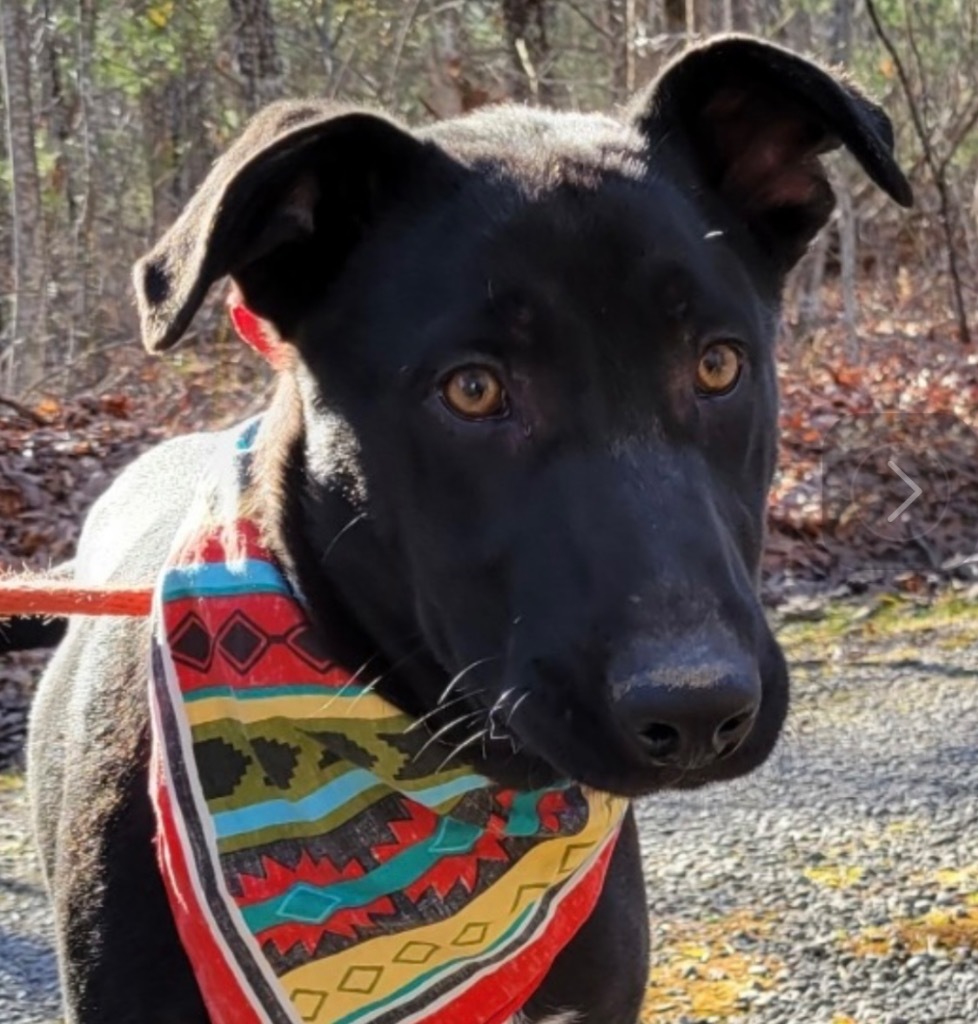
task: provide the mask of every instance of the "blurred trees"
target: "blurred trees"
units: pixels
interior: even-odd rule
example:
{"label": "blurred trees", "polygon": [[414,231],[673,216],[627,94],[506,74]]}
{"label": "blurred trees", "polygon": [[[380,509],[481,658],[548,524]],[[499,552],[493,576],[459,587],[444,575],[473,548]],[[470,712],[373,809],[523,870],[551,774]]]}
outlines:
{"label": "blurred trees", "polygon": [[10,354],[11,362],[19,363],[22,376],[28,379],[43,366],[45,335],[45,219],[42,207],[38,168],[38,150],[35,137],[32,88],[32,68],[29,18],[18,0],[3,0],[0,10],[0,62],[5,100],[5,128],[9,206],[8,246],[10,254],[10,279],[6,289],[11,297],[8,315],[10,341],[16,343]]}
{"label": "blurred trees", "polygon": [[134,325],[128,286],[130,264],[173,217],[221,150],[255,109],[278,96],[322,95],[389,107],[415,124],[508,99],[566,107],[607,108],[621,102],[689,42],[720,30],[747,30],[849,66],[896,118],[901,155],[912,173],[920,202],[911,219],[897,215],[850,165],[839,162],[833,171],[842,199],[835,224],[798,274],[795,297],[802,320],[818,321],[823,281],[841,274],[853,336],[859,327],[854,288],[860,279],[893,280],[902,271],[927,277],[926,288],[943,287],[953,246],[965,312],[974,306],[978,241],[968,209],[978,167],[978,0],[875,0],[875,11],[893,49],[884,46],[861,0],[0,0],[0,104],[0,391],[14,395],[40,380],[57,387],[83,382],[92,352],[130,340]]}

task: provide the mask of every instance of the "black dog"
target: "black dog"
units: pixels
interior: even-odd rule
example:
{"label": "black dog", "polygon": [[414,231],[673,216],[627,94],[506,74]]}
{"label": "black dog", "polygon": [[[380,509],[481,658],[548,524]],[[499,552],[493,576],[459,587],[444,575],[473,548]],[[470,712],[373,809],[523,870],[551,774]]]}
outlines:
{"label": "black dog", "polygon": [[[165,238],[135,269],[146,345],[157,352],[177,343],[212,284],[229,274],[252,310],[285,338],[292,356],[258,438],[262,515],[277,554],[300,585],[313,619],[348,665],[381,664],[381,693],[412,715],[431,712],[449,679],[466,669],[463,708],[487,712],[507,689],[525,695],[503,734],[465,750],[475,767],[510,786],[537,786],[561,776],[629,797],[734,778],[760,765],[774,746],[788,705],[787,669],[755,597],[766,497],[775,462],[777,406],[773,346],[784,277],[830,214],[834,200],[818,155],[843,144],[881,188],[904,206],[911,202],[885,115],[851,86],[802,58],[749,38],[726,38],[681,56],[619,119],[504,107],[413,133],[380,115],[313,102],[278,104],[260,114],[223,158]],[[154,858],[154,819],[147,795],[147,627],[131,620],[73,622],[37,695],[29,757],[36,826],[54,904],[68,1020],[88,1024],[194,1024],[208,1019],[171,919]],[[637,1019],[646,979],[647,927],[635,824],[629,819],[596,911],[560,957],[525,1012],[531,1022],[565,1010],[592,1024],[627,1024]],[[76,569],[80,582],[152,583],[214,445],[197,434],[164,444],[131,467],[93,510],[81,540]],[[439,742],[456,747],[466,735],[449,729]]]}

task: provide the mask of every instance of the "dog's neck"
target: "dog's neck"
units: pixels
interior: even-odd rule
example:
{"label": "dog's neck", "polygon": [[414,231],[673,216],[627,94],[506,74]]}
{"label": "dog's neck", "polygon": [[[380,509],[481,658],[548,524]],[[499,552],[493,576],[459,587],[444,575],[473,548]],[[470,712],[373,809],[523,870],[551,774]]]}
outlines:
{"label": "dog's neck", "polygon": [[[392,571],[391,553],[383,550],[344,471],[338,438],[332,437],[307,409],[294,374],[282,373],[272,403],[263,418],[255,456],[254,469],[266,540],[302,594],[309,614],[338,658],[354,670],[366,661],[392,663],[400,656],[395,639],[399,631],[408,636],[417,629],[392,612],[391,589],[397,585],[396,571]],[[375,623],[363,622],[349,596],[376,589],[381,599],[377,613],[386,626],[378,637]]]}
{"label": "dog's neck", "polygon": [[[399,553],[378,534],[364,504],[366,498],[349,474],[349,439],[306,407],[296,378],[284,372],[269,410],[264,414],[255,452],[254,473],[266,541],[302,595],[309,615],[334,658],[376,685],[377,692],[407,714],[426,717],[428,726],[436,730],[445,717],[433,711],[452,676],[415,615],[416,606]],[[507,786],[528,789],[550,784],[557,775],[535,758],[514,754],[510,746],[495,751],[492,744],[471,753],[473,768]]]}

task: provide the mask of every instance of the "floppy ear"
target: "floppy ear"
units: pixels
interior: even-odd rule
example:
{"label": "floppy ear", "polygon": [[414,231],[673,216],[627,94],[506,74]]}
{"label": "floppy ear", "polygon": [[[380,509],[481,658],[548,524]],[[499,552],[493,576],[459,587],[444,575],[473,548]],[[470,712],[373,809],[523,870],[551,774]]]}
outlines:
{"label": "floppy ear", "polygon": [[168,349],[182,337],[213,283],[228,274],[235,280],[250,311],[273,324],[282,337],[289,340],[309,305],[324,293],[355,245],[386,208],[405,193],[423,165],[449,162],[444,153],[382,116],[325,103],[280,101],[260,112],[214,166],[206,180],[162,239],[133,269],[144,345],[152,351]]}
{"label": "floppy ear", "polygon": [[912,190],[894,158],[893,128],[886,114],[844,79],[782,48],[747,36],[728,36],[686,52],[669,65],[652,85],[632,103],[631,114],[654,148],[678,153],[685,167],[692,163],[695,174],[694,187],[706,185],[742,218],[782,272],[790,269],[830,216],[835,200],[819,155],[844,145],[876,184],[904,207],[912,204]]}

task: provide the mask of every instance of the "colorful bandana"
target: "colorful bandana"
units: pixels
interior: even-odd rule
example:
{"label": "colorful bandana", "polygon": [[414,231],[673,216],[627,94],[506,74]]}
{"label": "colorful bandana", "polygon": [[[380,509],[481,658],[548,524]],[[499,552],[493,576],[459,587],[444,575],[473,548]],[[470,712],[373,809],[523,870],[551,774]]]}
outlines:
{"label": "colorful bandana", "polygon": [[521,1009],[597,902],[627,802],[568,784],[527,792],[501,788],[457,761],[446,762],[426,731],[324,652],[297,595],[246,513],[254,422],[229,438],[222,481],[188,517],[193,524],[168,559],[155,592],[151,696],[154,746],[152,780],[160,864],[177,926],[214,1024],[277,1022],[328,1024],[503,1024]]}

